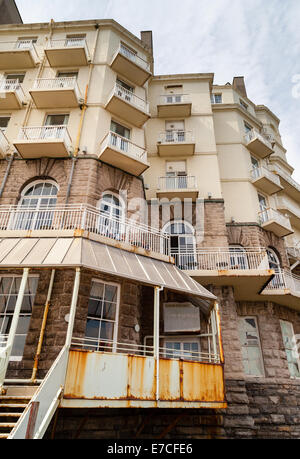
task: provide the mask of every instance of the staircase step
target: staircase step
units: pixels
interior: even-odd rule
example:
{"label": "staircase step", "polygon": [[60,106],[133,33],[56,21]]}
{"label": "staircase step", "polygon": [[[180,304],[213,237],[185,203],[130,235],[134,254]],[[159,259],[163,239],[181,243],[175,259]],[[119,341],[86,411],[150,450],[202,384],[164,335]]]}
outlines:
{"label": "staircase step", "polygon": [[0,433],[0,439],[7,439],[9,435],[9,433],[3,434],[5,433]]}
{"label": "staircase step", "polygon": [[9,412],[0,412],[0,418],[5,417],[5,418],[8,417],[19,417],[23,414],[19,412],[20,413],[16,412],[15,413]]}
{"label": "staircase step", "polygon": [[11,429],[17,424],[15,423],[0,423],[0,427],[1,431],[3,429],[9,429],[7,428]]}
{"label": "staircase step", "polygon": [[15,408],[16,408],[24,410],[26,406],[26,404],[19,404],[10,403],[6,404],[0,404],[0,409],[5,408],[10,408],[8,409]]}

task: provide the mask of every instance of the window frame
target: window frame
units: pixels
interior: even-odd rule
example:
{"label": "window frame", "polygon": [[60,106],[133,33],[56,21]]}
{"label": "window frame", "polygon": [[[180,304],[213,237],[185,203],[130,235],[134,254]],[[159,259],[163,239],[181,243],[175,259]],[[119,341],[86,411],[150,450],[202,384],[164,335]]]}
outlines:
{"label": "window frame", "polygon": [[[172,335],[168,336],[164,336],[163,339],[163,354],[165,358],[174,359],[193,361],[195,361],[195,357],[193,358],[185,357],[185,352],[182,353],[184,350],[182,345],[186,342],[193,343],[197,343],[198,345],[198,349],[196,358],[197,357],[198,357],[200,361],[201,345],[200,337],[198,336],[193,335],[189,336],[185,335]],[[166,344],[167,342],[174,343],[180,342],[180,352],[181,354],[177,356],[175,355],[170,356],[167,354],[172,352],[172,350],[167,350]],[[191,355],[192,353],[194,351],[191,351]]]}
{"label": "window frame", "polygon": [[[285,344],[283,333],[282,326],[283,323],[288,324],[291,328],[293,334],[293,338],[294,340],[296,335],[295,335],[293,323],[289,321],[282,319],[279,320],[280,324],[281,334],[284,348],[286,356],[286,359],[290,376],[291,379],[295,379],[299,380],[300,378],[300,358],[298,350],[296,343],[294,349],[288,349]],[[293,352],[297,351],[297,355],[296,359],[298,364],[298,368],[299,376],[292,375],[289,367],[290,363],[288,359],[287,350],[289,350]]]}
{"label": "window frame", "polygon": [[[251,316],[246,315],[248,316],[238,316],[239,322],[239,329],[238,327],[239,338],[241,346],[241,351],[243,367],[245,376],[251,378],[264,378],[265,376],[265,367],[262,349],[261,342],[260,332],[258,324],[258,321],[256,316]],[[245,367],[243,353],[243,348],[248,346],[243,345],[241,341],[240,334],[241,331],[240,328],[242,321],[244,323],[246,319],[252,319],[255,321],[257,337],[258,339],[258,346],[260,361],[261,361],[262,373],[261,375],[255,375],[249,374],[245,372]]]}

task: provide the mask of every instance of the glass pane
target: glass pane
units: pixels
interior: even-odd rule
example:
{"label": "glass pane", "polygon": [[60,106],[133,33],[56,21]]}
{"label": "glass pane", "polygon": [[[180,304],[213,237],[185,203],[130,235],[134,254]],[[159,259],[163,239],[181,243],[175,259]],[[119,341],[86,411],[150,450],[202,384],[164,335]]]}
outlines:
{"label": "glass pane", "polygon": [[100,322],[99,320],[87,319],[86,329],[85,336],[87,337],[94,338],[98,338],[99,334]]}
{"label": "glass pane", "polygon": [[13,343],[11,355],[15,357],[22,357],[23,355],[26,339],[26,335],[16,335]]}
{"label": "glass pane", "polygon": [[113,302],[116,302],[117,300],[117,287],[112,285],[106,285],[105,288],[105,300]]}
{"label": "glass pane", "polygon": [[104,302],[103,309],[103,313],[102,318],[110,320],[115,320],[116,308],[116,303]]}
{"label": "glass pane", "polygon": [[111,340],[113,339],[114,323],[113,322],[109,322],[101,321],[101,328],[100,335],[100,339],[104,339]]}
{"label": "glass pane", "polygon": [[3,277],[5,278],[1,278],[0,283],[0,295],[9,293],[13,279],[8,277]]}
{"label": "glass pane", "polygon": [[28,295],[25,295],[23,299],[21,310],[22,313],[31,313],[32,311],[33,304],[33,300],[34,298]]}
{"label": "glass pane", "polygon": [[18,334],[22,334],[26,335],[28,331],[30,323],[31,317],[29,316],[20,316],[19,319],[16,333]]}
{"label": "glass pane", "polygon": [[17,299],[17,295],[11,295],[8,300],[7,303],[6,312],[10,312],[12,313],[14,312],[15,306]]}
{"label": "glass pane", "polygon": [[88,309],[88,316],[96,318],[97,317],[101,318],[103,301],[101,300],[97,300],[91,299],[89,300]]}
{"label": "glass pane", "polygon": [[104,284],[100,282],[92,282],[92,286],[91,290],[90,297],[100,299],[100,298],[103,299],[104,297]]}

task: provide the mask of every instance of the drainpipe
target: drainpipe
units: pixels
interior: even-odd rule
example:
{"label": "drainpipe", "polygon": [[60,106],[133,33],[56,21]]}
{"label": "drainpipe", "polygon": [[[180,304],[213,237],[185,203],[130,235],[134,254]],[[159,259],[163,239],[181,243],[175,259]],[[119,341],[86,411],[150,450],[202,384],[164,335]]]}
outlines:
{"label": "drainpipe", "polygon": [[75,279],[74,282],[72,298],[69,317],[67,333],[66,338],[65,346],[70,347],[72,339],[74,325],[76,310],[76,308],[78,297],[80,278],[80,269],[78,266],[76,269]]}
{"label": "drainpipe", "polygon": [[224,355],[222,339],[221,334],[221,323],[220,319],[219,306],[217,302],[215,302],[214,305],[215,316],[216,318],[216,322],[218,333],[219,346],[220,354],[220,359],[221,363],[224,363]]}
{"label": "drainpipe", "polygon": [[156,363],[156,399],[158,402],[159,398],[159,333],[160,311],[160,293],[163,289],[163,287],[155,287],[154,290],[154,320],[153,343],[153,348],[154,356]]}
{"label": "drainpipe", "polygon": [[32,374],[31,378],[31,382],[36,382],[36,374],[38,369],[38,365],[40,357],[43,341],[45,330],[48,313],[49,309],[51,296],[53,287],[55,273],[55,269],[52,269],[50,281],[48,289],[47,297],[45,305],[42,324],[40,334],[38,345],[35,357],[34,365]]}
{"label": "drainpipe", "polygon": [[4,178],[3,179],[0,190],[0,198],[1,198],[7,181],[8,177],[12,164],[14,158],[14,154],[13,152],[8,161],[8,162]]}
{"label": "drainpipe", "polygon": [[12,347],[14,342],[15,337],[21,309],[22,305],[29,272],[29,268],[23,268],[23,274],[17,299],[12,320],[7,342],[6,347],[6,352],[5,361],[2,366],[1,370],[0,389],[0,393],[2,392],[3,388],[4,379],[6,374],[10,356],[11,356]]}

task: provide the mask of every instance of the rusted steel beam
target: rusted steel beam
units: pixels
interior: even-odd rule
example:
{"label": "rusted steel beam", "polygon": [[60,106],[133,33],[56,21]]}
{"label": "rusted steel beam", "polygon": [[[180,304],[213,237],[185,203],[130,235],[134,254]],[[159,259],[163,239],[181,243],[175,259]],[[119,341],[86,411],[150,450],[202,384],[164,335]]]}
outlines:
{"label": "rusted steel beam", "polygon": [[41,402],[31,402],[30,406],[30,410],[25,439],[33,439],[34,437],[34,433],[37,416],[40,403]]}

